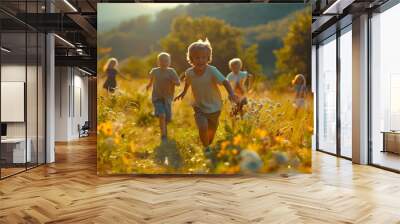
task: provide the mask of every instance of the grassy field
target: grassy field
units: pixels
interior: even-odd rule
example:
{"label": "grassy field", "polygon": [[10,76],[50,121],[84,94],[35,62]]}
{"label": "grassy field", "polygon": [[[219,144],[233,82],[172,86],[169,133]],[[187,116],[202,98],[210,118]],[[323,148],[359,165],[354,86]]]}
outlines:
{"label": "grassy field", "polygon": [[[313,130],[312,97],[308,96],[306,100],[307,107],[296,114],[293,105],[293,92],[275,93],[260,85],[249,94],[249,103],[246,107],[243,118],[229,116],[231,105],[222,89],[224,104],[220,119],[219,127],[212,145],[217,161],[213,163],[203,155],[203,151],[194,120],[193,111],[190,105],[190,96],[180,102],[174,102],[172,122],[168,126],[169,142],[161,144],[158,120],[152,115],[153,109],[151,102],[151,91],[145,92],[146,79],[117,79],[119,89],[114,93],[108,93],[102,87],[104,80],[101,75],[98,81],[98,159],[98,171],[99,175],[114,174],[160,174],[171,173],[188,174],[192,173],[207,174],[262,173],[311,173],[311,137]],[[177,95],[183,85],[176,90]]]}

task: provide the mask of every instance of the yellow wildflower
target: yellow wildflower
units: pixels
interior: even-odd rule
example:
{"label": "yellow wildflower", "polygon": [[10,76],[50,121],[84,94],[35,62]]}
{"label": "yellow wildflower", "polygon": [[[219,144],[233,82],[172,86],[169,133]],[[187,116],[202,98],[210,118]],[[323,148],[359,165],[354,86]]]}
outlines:
{"label": "yellow wildflower", "polygon": [[221,150],[223,150],[231,143],[228,141],[223,141],[221,144]]}
{"label": "yellow wildflower", "polygon": [[280,136],[276,136],[275,138],[275,142],[276,141],[279,143],[281,143],[286,140],[284,137]]}
{"label": "yellow wildflower", "polygon": [[241,143],[242,139],[242,135],[238,134],[240,135],[235,136],[233,139],[233,144],[235,145],[239,145]]}
{"label": "yellow wildflower", "polygon": [[107,123],[103,123],[103,130],[101,131],[105,132],[103,133],[109,136],[112,135],[112,123],[110,122],[105,122]]}
{"label": "yellow wildflower", "polygon": [[221,157],[225,155],[226,155],[226,150],[223,149],[222,151],[221,149],[217,156],[220,158]]}
{"label": "yellow wildflower", "polygon": [[252,151],[253,151],[257,152],[259,147],[257,144],[252,143],[248,145],[247,148],[248,149]]}
{"label": "yellow wildflower", "polygon": [[104,123],[100,123],[102,124],[99,124],[97,128],[98,132],[99,132],[103,131],[104,127]]}
{"label": "yellow wildflower", "polygon": [[267,135],[267,131],[262,129],[256,129],[256,131],[255,131],[257,135],[261,138],[263,138]]}

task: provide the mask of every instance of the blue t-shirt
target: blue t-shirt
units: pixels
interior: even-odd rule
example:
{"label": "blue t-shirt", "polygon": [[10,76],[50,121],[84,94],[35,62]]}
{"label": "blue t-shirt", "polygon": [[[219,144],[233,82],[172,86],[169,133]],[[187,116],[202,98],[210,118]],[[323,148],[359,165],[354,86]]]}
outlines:
{"label": "blue t-shirt", "polygon": [[[240,71],[237,73],[230,72],[227,76],[227,81],[228,79],[233,89],[237,95],[243,95],[247,90],[245,84],[244,86],[244,82],[247,76],[248,76],[248,72],[246,71]],[[245,92],[243,93],[239,91],[240,88]]]}

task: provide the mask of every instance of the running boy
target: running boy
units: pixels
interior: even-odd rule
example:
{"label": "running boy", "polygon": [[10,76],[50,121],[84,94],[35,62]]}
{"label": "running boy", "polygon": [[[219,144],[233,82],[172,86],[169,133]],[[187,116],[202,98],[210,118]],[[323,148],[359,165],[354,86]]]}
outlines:
{"label": "running boy", "polygon": [[167,140],[167,124],[171,121],[172,115],[172,111],[171,106],[174,95],[175,87],[180,85],[179,77],[174,69],[170,67],[171,59],[170,54],[163,52],[158,55],[157,59],[159,67],[153,68],[150,72],[150,79],[148,84],[146,87],[147,91],[151,86],[153,87],[152,96],[152,102],[154,106],[155,112],[154,111],[155,116],[159,117],[159,121],[161,133],[161,139],[163,142]]}
{"label": "running boy", "polygon": [[222,103],[221,94],[217,84],[222,84],[225,88],[229,95],[229,100],[237,102],[238,98],[234,93],[230,84],[216,67],[209,65],[212,60],[212,48],[210,42],[206,39],[205,41],[199,40],[193,43],[188,47],[187,54],[187,60],[191,66],[190,68],[185,71],[185,83],[184,90],[174,99],[176,100],[183,99],[190,85],[194,100],[193,105],[195,121],[198,128],[200,139],[205,149],[205,155],[208,156],[212,154],[210,147],[215,135],[218,126]]}
{"label": "running boy", "polygon": [[230,82],[233,87],[235,93],[239,98],[239,103],[237,103],[233,109],[232,114],[233,115],[237,115],[239,112],[242,117],[243,113],[243,106],[247,104],[247,100],[246,95],[247,91],[247,87],[245,83],[247,79],[248,81],[251,76],[247,71],[241,71],[242,67],[242,62],[240,58],[234,58],[229,61],[229,67],[231,71],[227,76],[227,80]]}

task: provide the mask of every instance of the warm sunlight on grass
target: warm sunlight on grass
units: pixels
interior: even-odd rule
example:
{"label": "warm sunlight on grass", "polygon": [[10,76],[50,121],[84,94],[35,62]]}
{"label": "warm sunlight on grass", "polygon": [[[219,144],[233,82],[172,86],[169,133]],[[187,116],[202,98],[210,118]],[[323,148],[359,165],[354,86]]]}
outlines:
{"label": "warm sunlight on grass", "polygon": [[[160,145],[160,136],[157,119],[152,115],[153,109],[150,97],[150,92],[145,91],[146,80],[142,79],[120,80],[119,89],[113,94],[106,93],[105,89],[99,88],[98,97],[98,174],[123,174],[127,173],[150,174],[177,173],[206,173],[225,174],[259,172],[311,172],[311,161],[312,109],[312,97],[307,98],[307,108],[296,115],[293,105],[293,93],[289,92],[285,93],[274,94],[262,87],[249,95],[249,103],[242,119],[229,117],[231,103],[225,100],[218,130],[212,147],[216,154],[217,162],[211,165],[204,156],[194,121],[193,112],[188,100],[173,103],[173,116],[172,123],[168,126],[170,142]],[[101,86],[104,80],[100,78],[98,85]]]}

